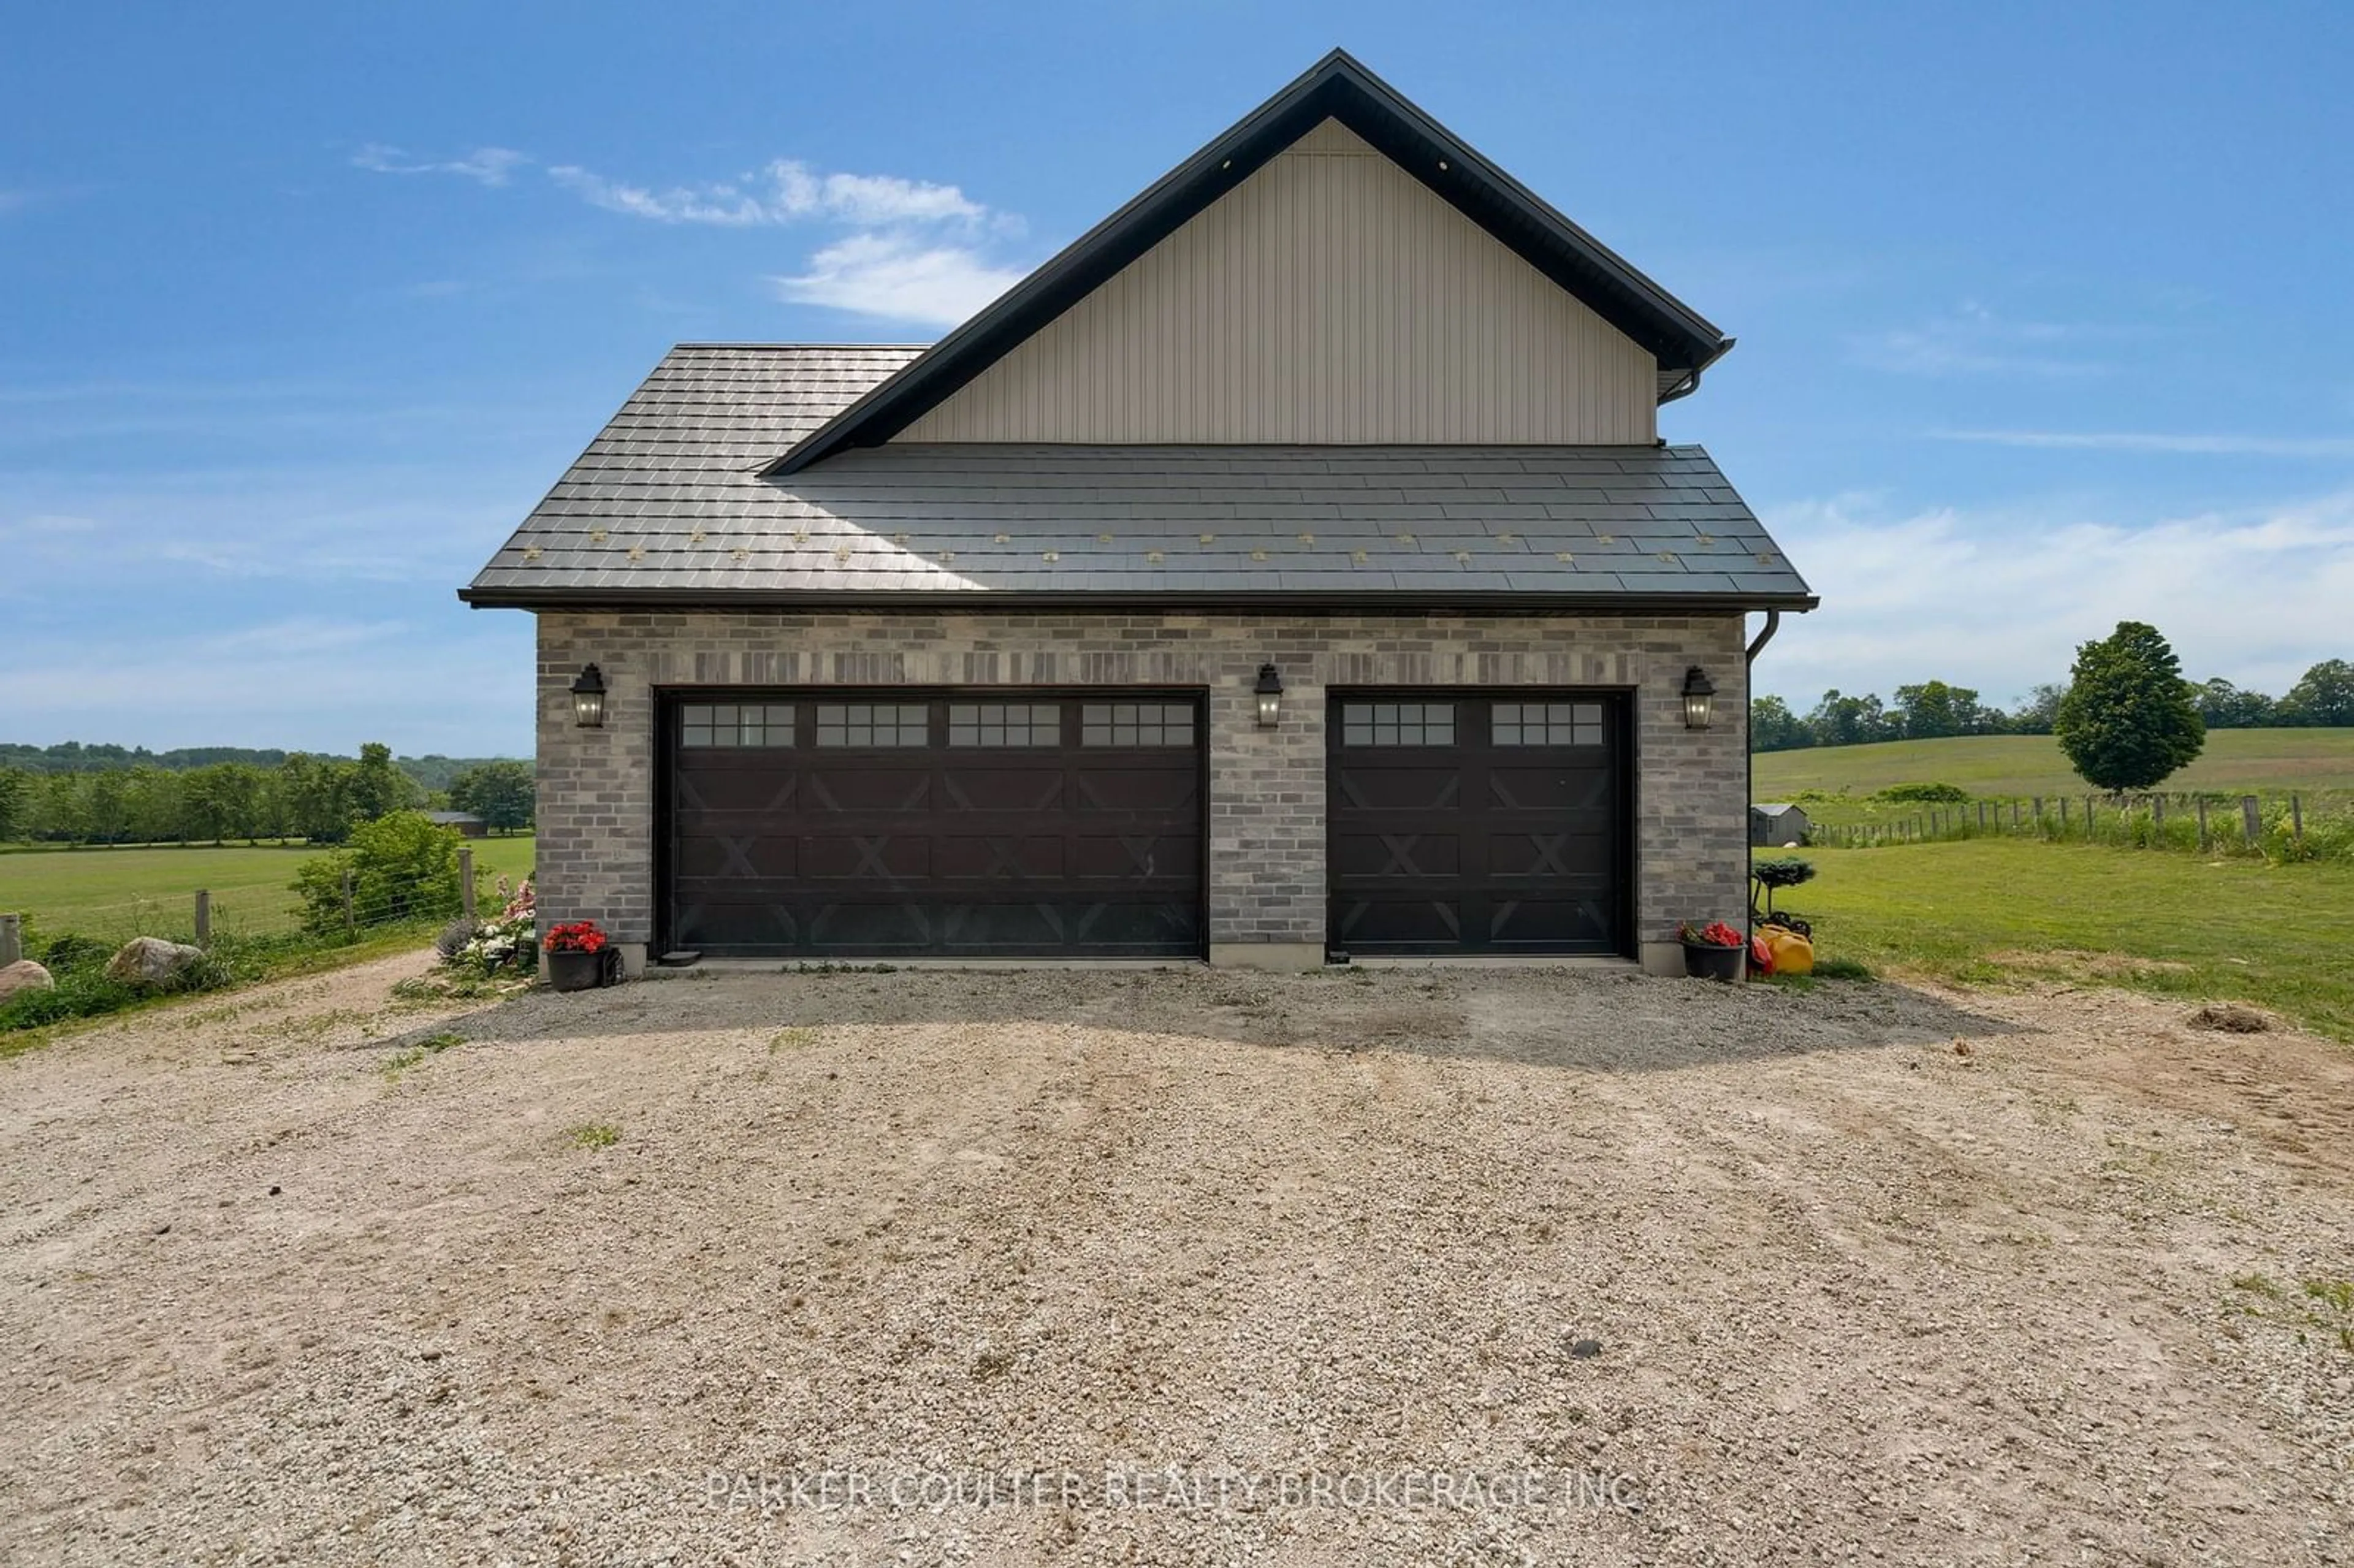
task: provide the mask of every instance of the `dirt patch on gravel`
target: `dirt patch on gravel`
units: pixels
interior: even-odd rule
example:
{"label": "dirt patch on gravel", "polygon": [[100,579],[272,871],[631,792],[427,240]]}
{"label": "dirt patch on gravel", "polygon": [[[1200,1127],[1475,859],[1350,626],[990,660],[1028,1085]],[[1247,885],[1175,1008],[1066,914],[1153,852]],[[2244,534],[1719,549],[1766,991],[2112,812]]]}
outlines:
{"label": "dirt patch on gravel", "polygon": [[2240,1036],[2191,1029],[2181,1008],[2104,991],[1996,996],[1828,984],[1805,994],[1554,969],[1251,976],[1204,971],[738,975],[485,1004],[392,1001],[419,957],[143,1015],[0,1065],[1,1556],[12,1562],[1455,1563],[2322,1563],[2345,1560],[2354,1521],[2354,1053],[2287,1031]]}

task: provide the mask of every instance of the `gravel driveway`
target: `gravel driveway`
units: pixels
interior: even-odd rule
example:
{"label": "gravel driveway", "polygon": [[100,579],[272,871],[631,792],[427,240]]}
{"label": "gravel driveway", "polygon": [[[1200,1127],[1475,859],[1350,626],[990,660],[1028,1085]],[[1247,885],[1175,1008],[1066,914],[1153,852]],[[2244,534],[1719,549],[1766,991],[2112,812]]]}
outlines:
{"label": "gravel driveway", "polygon": [[2296,1034],[2199,1031],[2181,1007],[2094,989],[1984,997],[1828,984],[1806,995],[1558,969],[1255,976],[1194,971],[736,975],[493,1003],[392,997],[419,957],[152,1013],[0,1064],[0,1558],[12,1563],[2354,1563],[2354,1053]]}

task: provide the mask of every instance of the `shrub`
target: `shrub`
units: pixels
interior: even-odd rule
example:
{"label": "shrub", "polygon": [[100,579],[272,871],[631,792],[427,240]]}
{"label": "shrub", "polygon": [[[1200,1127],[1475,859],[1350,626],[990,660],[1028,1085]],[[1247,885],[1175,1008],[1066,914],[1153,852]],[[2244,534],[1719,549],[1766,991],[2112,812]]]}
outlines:
{"label": "shrub", "polygon": [[461,839],[454,830],[438,826],[419,812],[399,810],[354,828],[344,848],[303,862],[292,886],[302,901],[304,927],[321,935],[342,929],[345,924],[345,875],[351,876],[351,912],[356,924],[372,925],[455,913],[461,905],[458,855]]}
{"label": "shrub", "polygon": [[1884,787],[1876,792],[1878,800],[1894,802],[1947,804],[1966,802],[1972,798],[1967,790],[1957,786],[1941,782],[1903,782]]}

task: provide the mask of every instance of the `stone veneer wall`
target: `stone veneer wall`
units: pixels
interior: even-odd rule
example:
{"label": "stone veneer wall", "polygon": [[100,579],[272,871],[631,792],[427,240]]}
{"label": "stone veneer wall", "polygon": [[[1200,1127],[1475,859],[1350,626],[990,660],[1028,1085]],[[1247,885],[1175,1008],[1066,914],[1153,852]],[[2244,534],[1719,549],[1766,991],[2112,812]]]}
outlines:
{"label": "stone veneer wall", "polygon": [[[1741,615],[1636,617],[1260,617],[1245,614],[857,614],[546,611],[538,614],[538,874],[541,908],[550,919],[594,918],[640,953],[653,935],[654,689],[676,685],[1157,686],[1206,688],[1210,776],[1209,919],[1214,958],[1244,959],[1250,944],[1312,963],[1325,938],[1325,691],[1328,686],[1543,686],[1632,689],[1636,696],[1637,931],[1650,968],[1679,966],[1674,930],[1681,919],[1736,918],[1745,907],[1747,690]],[[603,729],[576,727],[567,688],[588,662],[600,665],[609,692]],[[1715,724],[1703,732],[1684,727],[1681,685],[1688,666],[1700,664],[1716,684]],[[1257,728],[1252,684],[1260,663],[1274,662],[1286,685],[1281,726]]]}

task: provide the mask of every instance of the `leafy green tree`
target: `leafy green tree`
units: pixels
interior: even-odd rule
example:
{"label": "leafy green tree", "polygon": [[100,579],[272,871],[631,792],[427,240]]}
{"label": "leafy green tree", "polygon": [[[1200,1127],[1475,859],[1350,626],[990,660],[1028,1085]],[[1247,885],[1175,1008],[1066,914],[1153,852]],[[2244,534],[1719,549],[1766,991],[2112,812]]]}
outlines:
{"label": "leafy green tree", "polygon": [[460,834],[412,811],[396,811],[353,827],[344,848],[302,861],[292,888],[302,899],[305,927],[321,933],[340,930],[345,925],[344,876],[348,870],[352,880],[352,904],[358,924],[370,925],[457,914],[461,906],[459,863]]}
{"label": "leafy green tree", "polygon": [[138,825],[140,803],[135,800],[133,775],[120,770],[109,770],[80,776],[82,802],[81,836],[93,842],[122,842],[131,838]]}
{"label": "leafy green tree", "polygon": [[354,815],[346,796],[346,778],[354,765],[298,752],[286,759],[276,771],[274,784],[280,797],[280,814],[291,834],[319,843],[340,843],[349,832]]}
{"label": "leafy green tree", "polygon": [[533,765],[518,761],[496,760],[478,764],[456,773],[449,783],[448,797],[452,809],[478,815],[494,831],[514,831],[531,825],[535,815],[535,784]]}
{"label": "leafy green tree", "polygon": [[29,835],[31,825],[31,776],[20,768],[0,766],[0,842],[9,842]]}
{"label": "leafy green tree", "polygon": [[1840,746],[1870,743],[1896,737],[1885,715],[1881,699],[1872,694],[1850,698],[1836,689],[1829,690],[1807,720],[1819,746]]}
{"label": "leafy green tree", "polygon": [[191,840],[210,839],[217,842],[232,836],[250,840],[260,836],[265,778],[259,769],[244,763],[225,762],[193,768],[180,776],[184,836]]}
{"label": "leafy green tree", "polygon": [[2093,785],[2112,791],[2152,788],[2196,757],[2202,748],[2206,732],[2177,657],[2161,633],[2146,623],[2123,621],[2109,638],[2081,644],[2072,673],[2072,683],[2055,715],[2054,735],[2077,772]]}
{"label": "leafy green tree", "polygon": [[2317,726],[2354,726],[2354,665],[2344,660],[2328,660],[2312,665],[2278,704],[2280,720],[2290,725]]}
{"label": "leafy green tree", "polygon": [[2274,723],[2274,700],[2259,692],[2239,689],[2227,680],[2216,676],[2196,687],[2194,700],[2203,721],[2210,729],[2261,727]]}
{"label": "leafy green tree", "polygon": [[1978,693],[1973,689],[1951,686],[1939,679],[1896,688],[1894,722],[1906,738],[1945,737],[1962,735],[1971,730],[1978,712]]}
{"label": "leafy green tree", "polygon": [[396,766],[389,747],[372,741],[362,746],[358,761],[350,777],[348,801],[354,814],[360,821],[372,821],[409,806],[421,793],[419,785]]}
{"label": "leafy green tree", "polygon": [[182,776],[143,764],[122,773],[109,773],[94,776],[93,791],[109,779],[122,780],[128,825],[121,839],[150,842],[173,842],[189,837]]}
{"label": "leafy green tree", "polygon": [[2035,685],[2009,716],[2008,726],[2012,733],[2037,735],[2052,733],[2059,707],[2066,694],[2065,686],[2048,683]]}
{"label": "leafy green tree", "polygon": [[35,789],[32,813],[34,836],[48,841],[82,842],[90,836],[89,816],[80,778],[73,774],[53,773],[41,776]]}
{"label": "leafy green tree", "polygon": [[1753,698],[1750,715],[1750,745],[1753,752],[1770,752],[1805,747],[1812,744],[1813,736],[1804,721],[1791,711],[1782,697],[1769,694]]}

